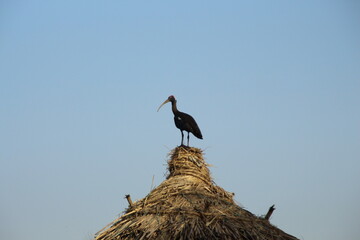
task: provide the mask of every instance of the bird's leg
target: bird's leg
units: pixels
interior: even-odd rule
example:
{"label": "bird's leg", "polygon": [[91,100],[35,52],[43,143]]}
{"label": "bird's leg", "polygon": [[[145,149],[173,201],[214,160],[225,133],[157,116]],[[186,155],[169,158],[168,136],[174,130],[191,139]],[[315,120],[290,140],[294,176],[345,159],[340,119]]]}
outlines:
{"label": "bird's leg", "polygon": [[188,131],[187,140],[187,145],[189,148],[189,133]]}
{"label": "bird's leg", "polygon": [[183,146],[183,141],[184,135],[182,130],[180,130],[182,135],[181,146]]}

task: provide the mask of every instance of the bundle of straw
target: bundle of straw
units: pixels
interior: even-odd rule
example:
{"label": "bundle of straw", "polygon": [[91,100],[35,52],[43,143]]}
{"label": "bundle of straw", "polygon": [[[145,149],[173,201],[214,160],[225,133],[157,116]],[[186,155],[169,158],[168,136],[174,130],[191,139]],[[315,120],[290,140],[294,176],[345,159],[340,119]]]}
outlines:
{"label": "bundle of straw", "polygon": [[168,176],[159,186],[154,189],[144,198],[131,204],[124,214],[99,232],[96,236],[96,240],[144,239],[149,240],[206,240],[212,239],[231,240],[258,240],[262,239],[285,240],[296,240],[296,238],[271,225],[268,220],[254,215],[233,202],[233,194],[226,191],[220,187],[215,185],[210,176],[210,172],[200,149],[181,146],[174,149],[170,154],[170,158],[168,162]]}

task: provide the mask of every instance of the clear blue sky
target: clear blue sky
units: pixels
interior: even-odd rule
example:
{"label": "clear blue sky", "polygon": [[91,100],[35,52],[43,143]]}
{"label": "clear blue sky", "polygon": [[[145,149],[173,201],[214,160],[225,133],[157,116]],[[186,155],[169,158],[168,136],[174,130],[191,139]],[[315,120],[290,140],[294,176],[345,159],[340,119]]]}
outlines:
{"label": "clear blue sky", "polygon": [[167,153],[181,142],[181,134],[174,124],[169,104],[156,113],[157,108],[171,93],[177,97],[179,109],[192,115],[197,120],[205,140],[190,138],[190,145],[204,149],[216,184],[235,194],[236,201],[254,214],[265,214],[270,205],[277,205],[271,221],[281,229],[302,239],[319,240],[357,239],[360,235],[359,220],[360,206],[360,3],[356,1],[331,0],[301,1],[68,1],[0,1],[0,238],[10,240],[35,240],[91,239],[94,233],[116,218],[128,205],[123,195],[130,194],[134,200],[145,197],[151,189],[153,175],[155,186],[165,180]]}

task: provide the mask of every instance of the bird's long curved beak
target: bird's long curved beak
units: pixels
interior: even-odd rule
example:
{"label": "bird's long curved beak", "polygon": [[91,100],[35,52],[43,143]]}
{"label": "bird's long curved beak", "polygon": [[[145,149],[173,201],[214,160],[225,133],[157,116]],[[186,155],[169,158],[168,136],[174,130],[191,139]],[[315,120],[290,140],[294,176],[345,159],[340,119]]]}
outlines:
{"label": "bird's long curved beak", "polygon": [[164,101],[159,107],[157,111],[158,112],[162,106],[171,101],[167,99],[167,100]]}

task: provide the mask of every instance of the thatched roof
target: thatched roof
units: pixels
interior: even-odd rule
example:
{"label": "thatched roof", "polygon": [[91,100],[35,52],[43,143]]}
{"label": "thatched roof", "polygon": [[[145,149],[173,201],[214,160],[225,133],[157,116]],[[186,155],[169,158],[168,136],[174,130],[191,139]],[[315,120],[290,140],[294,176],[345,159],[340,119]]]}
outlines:
{"label": "thatched roof", "polygon": [[215,185],[210,176],[209,170],[200,149],[180,146],[174,149],[170,154],[170,158],[168,162],[168,174],[167,179],[154,189],[144,198],[131,204],[124,214],[99,232],[96,236],[95,240],[118,240],[122,239],[137,240],[167,240],[171,239],[182,240],[207,240],[211,239],[232,240],[296,240],[296,238],[271,225],[268,220],[254,215],[236,204],[233,199],[233,194],[226,191],[220,187]]}

